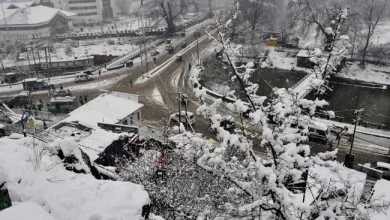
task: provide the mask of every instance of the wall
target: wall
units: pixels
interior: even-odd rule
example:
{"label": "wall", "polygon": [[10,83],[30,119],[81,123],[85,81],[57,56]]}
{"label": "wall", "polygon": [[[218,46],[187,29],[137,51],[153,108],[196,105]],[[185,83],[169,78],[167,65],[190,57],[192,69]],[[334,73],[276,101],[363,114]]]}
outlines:
{"label": "wall", "polygon": [[18,40],[20,41],[45,37],[49,37],[50,35],[50,29],[49,27],[45,27],[45,28],[36,29],[32,30],[16,30],[0,31],[0,40]]}
{"label": "wall", "polygon": [[139,110],[135,112],[130,115],[118,123],[118,124],[129,125],[138,125],[142,123],[142,117],[141,110]]}

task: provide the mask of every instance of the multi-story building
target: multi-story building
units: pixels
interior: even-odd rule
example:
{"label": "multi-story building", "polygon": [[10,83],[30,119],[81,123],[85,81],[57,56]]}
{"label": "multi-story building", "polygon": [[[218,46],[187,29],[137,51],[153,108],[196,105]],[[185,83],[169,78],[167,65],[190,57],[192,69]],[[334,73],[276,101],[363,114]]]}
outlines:
{"label": "multi-story building", "polygon": [[49,37],[57,34],[61,34],[70,30],[73,28],[73,23],[72,18],[77,14],[66,11],[48,7],[41,5],[37,5],[33,2],[13,3],[7,2],[9,3],[0,3],[0,40],[22,41],[31,39],[35,39]]}
{"label": "multi-story building", "polygon": [[[74,24],[78,25],[87,24],[97,23],[113,18],[113,12],[111,0],[49,0],[53,3],[54,7],[62,10],[66,10],[77,14],[77,17],[73,17]],[[44,1],[50,1],[48,0],[41,0]]]}
{"label": "multi-story building", "polygon": [[112,5],[110,4],[112,4],[112,0],[102,0],[103,17],[103,21],[104,20],[112,19],[114,17]]}

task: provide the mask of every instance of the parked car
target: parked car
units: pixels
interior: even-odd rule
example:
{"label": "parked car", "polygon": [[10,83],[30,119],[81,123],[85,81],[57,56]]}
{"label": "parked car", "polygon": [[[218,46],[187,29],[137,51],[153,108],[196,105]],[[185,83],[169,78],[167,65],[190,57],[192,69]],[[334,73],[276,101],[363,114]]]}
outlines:
{"label": "parked car", "polygon": [[324,143],[324,144],[328,142],[329,140],[330,130],[327,125],[324,124],[319,122],[313,122],[309,124],[309,131],[308,135],[309,141],[312,141]]}
{"label": "parked car", "polygon": [[153,51],[151,51],[150,54],[152,56],[156,56],[160,54],[159,51],[155,50]]}
{"label": "parked car", "polygon": [[132,67],[134,64],[133,60],[128,60],[130,61],[126,61],[125,65],[127,66],[125,67]]}
{"label": "parked car", "polygon": [[[194,113],[190,112],[187,112],[187,115],[185,111],[181,111],[180,123],[187,123],[191,125],[195,123],[196,122]],[[170,121],[179,123],[179,112],[175,113],[170,116]]]}
{"label": "parked car", "polygon": [[382,178],[390,180],[390,164],[383,162],[374,162],[372,163],[364,164],[364,166],[369,167],[371,168],[382,172]]}
{"label": "parked car", "polygon": [[69,89],[67,90],[61,89],[57,91],[55,91],[53,96],[56,97],[63,97],[72,96],[72,94],[70,90]]}
{"label": "parked car", "polygon": [[181,44],[182,48],[186,48],[187,47],[187,43],[186,42],[182,42]]}
{"label": "parked car", "polygon": [[30,100],[29,96],[27,92],[22,92],[12,97],[7,103],[7,104],[10,108],[21,107],[29,106],[30,104]]}
{"label": "parked car", "polygon": [[84,73],[80,73],[76,75],[74,81],[77,82],[84,82],[93,80],[95,78],[92,75]]}
{"label": "parked car", "polygon": [[182,62],[182,55],[181,54],[177,54],[176,57],[176,61],[180,62],[181,60]]}
{"label": "parked car", "polygon": [[50,86],[48,83],[41,79],[33,78],[28,78],[30,79],[25,79],[22,81],[23,89],[29,91],[47,90],[48,88],[49,90]]}

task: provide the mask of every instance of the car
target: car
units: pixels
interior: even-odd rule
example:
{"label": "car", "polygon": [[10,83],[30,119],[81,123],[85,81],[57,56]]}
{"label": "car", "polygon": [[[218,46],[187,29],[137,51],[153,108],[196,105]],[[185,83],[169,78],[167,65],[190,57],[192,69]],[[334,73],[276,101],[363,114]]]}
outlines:
{"label": "car", "polygon": [[126,67],[132,67],[134,64],[133,60],[128,60],[130,61],[126,61],[125,64]]}
{"label": "car", "polygon": [[74,79],[75,82],[83,82],[90,81],[94,79],[92,75],[84,73],[79,73],[78,75],[77,73]]}
{"label": "car", "polygon": [[25,79],[22,81],[23,89],[26,90],[31,91],[46,90],[50,88],[52,86],[47,83],[47,82],[42,79],[32,78],[28,78],[30,79]]}
{"label": "car", "polygon": [[67,90],[61,89],[57,91],[55,91],[53,96],[56,97],[65,97],[72,96],[72,94],[70,90],[69,89]]}
{"label": "car", "polygon": [[372,163],[364,164],[365,167],[369,167],[371,168],[382,172],[382,178],[385,179],[390,180],[390,164],[383,162],[374,162]]}
{"label": "car", "polygon": [[[180,122],[181,123],[187,123],[191,125],[195,123],[196,122],[194,113],[191,112],[181,111],[181,113],[179,116],[179,112],[175,113],[170,116],[170,121],[179,123],[179,120]],[[179,119],[180,117],[180,120]]]}
{"label": "car", "polygon": [[177,54],[176,57],[176,61],[180,62],[181,60],[182,62],[182,55],[181,54]]}
{"label": "car", "polygon": [[150,54],[152,56],[156,56],[160,54],[159,51],[155,50],[156,51],[151,51]]}
{"label": "car", "polygon": [[324,124],[316,121],[315,121],[311,123],[310,123],[308,127],[309,127],[309,131],[308,135],[309,141],[320,142],[324,144],[328,142],[329,140],[330,130],[327,125]]}
{"label": "car", "polygon": [[30,105],[30,100],[29,96],[27,92],[22,92],[12,97],[7,103],[7,104],[10,108],[21,107],[25,107]]}

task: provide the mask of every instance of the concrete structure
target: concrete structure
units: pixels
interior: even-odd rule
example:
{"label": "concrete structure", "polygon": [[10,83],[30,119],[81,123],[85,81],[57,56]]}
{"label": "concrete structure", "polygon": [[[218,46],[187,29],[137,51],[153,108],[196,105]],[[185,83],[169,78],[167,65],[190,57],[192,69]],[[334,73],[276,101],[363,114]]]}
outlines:
{"label": "concrete structure", "polygon": [[33,39],[48,37],[54,35],[63,33],[72,29],[73,27],[72,17],[76,16],[76,14],[69,12],[48,7],[41,5],[37,5],[33,2],[26,2],[24,3],[4,3],[0,4],[0,40],[23,41]]}

